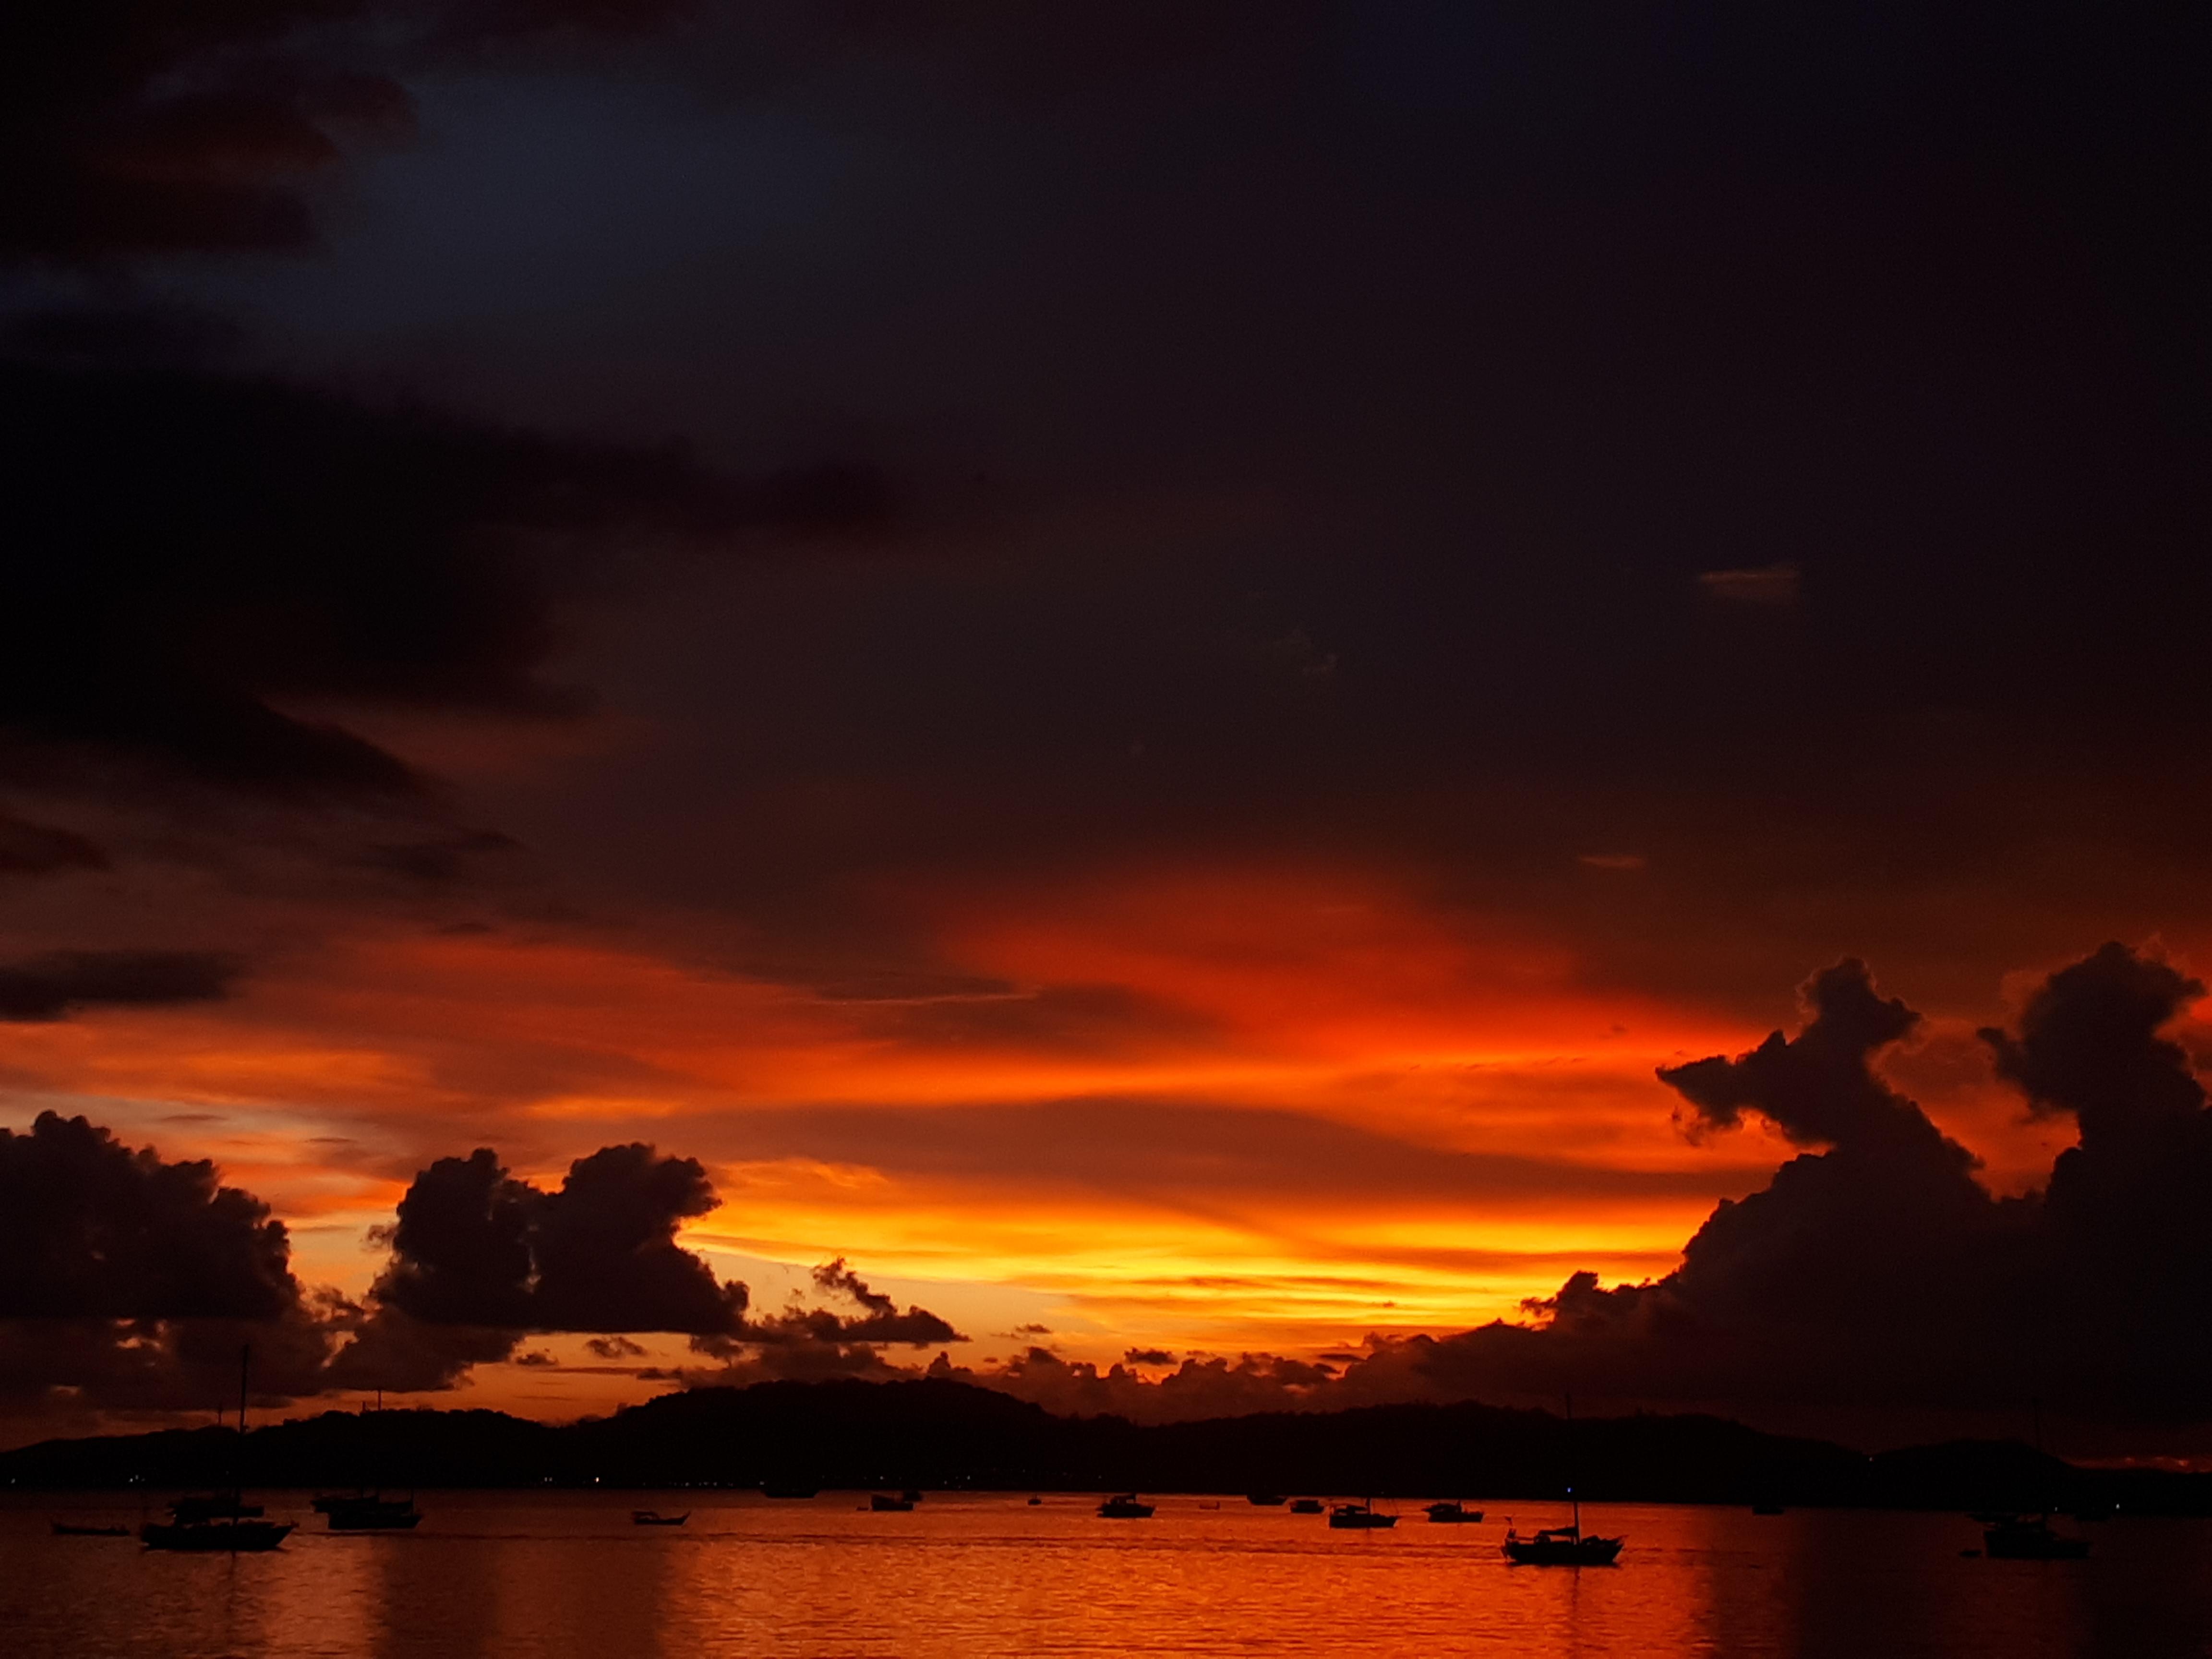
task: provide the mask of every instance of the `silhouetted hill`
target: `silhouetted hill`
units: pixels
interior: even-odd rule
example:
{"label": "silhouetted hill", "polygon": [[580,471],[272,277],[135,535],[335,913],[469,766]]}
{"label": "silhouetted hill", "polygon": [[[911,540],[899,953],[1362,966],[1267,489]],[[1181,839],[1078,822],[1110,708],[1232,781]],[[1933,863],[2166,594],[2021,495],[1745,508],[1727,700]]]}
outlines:
{"label": "silhouetted hill", "polygon": [[331,1486],[368,1481],[422,1486],[755,1485],[790,1481],[839,1488],[914,1485],[939,1489],[1199,1491],[1555,1498],[1572,1480],[1589,1498],[1972,1509],[2119,1504],[2134,1510],[2212,1513],[2212,1477],[2078,1469],[2014,1442],[1957,1442],[1869,1456],[1826,1442],[1767,1435],[1717,1417],[1647,1415],[1576,1420],[1477,1404],[1383,1406],[1334,1413],[1277,1413],[1147,1427],[1115,1418],[1063,1419],[998,1392],[939,1379],[895,1382],[780,1382],[672,1394],[607,1418],[556,1427],[484,1411],[333,1413],[252,1431],[240,1447],[235,1432],[214,1428],[45,1443],[0,1455],[0,1483],[40,1487],[187,1486],[226,1480],[234,1462],[249,1486]]}

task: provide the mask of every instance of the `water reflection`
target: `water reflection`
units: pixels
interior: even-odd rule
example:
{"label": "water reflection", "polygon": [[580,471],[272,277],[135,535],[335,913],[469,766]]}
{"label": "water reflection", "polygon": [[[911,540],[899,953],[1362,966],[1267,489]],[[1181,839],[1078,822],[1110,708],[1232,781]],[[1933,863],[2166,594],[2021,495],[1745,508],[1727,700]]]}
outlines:
{"label": "water reflection", "polygon": [[0,1619],[10,1650],[106,1659],[502,1659],[512,1654],[685,1659],[708,1653],[990,1659],[992,1656],[1238,1652],[1292,1655],[1381,1647],[1540,1659],[1589,1656],[2003,1656],[2008,1659],[2205,1653],[2212,1626],[2212,1526],[2124,1518],[2100,1527],[2087,1563],[1997,1562],[1961,1558],[1977,1531],[1957,1516],[1802,1511],[1770,1518],[1714,1509],[1615,1506],[1589,1518],[1630,1538],[1621,1567],[1609,1571],[1513,1568],[1498,1553],[1501,1525],[1431,1527],[1414,1512],[1394,1532],[1342,1533],[1283,1510],[1168,1498],[1152,1522],[1098,1522],[1088,1500],[931,1497],[911,1514],[866,1514],[849,1494],[772,1504],[750,1495],[671,1495],[694,1516],[682,1530],[629,1526],[633,1496],[438,1493],[416,1533],[335,1536],[307,1525],[277,1554],[228,1559],[145,1554],[129,1540],[50,1538],[44,1504],[18,1498],[0,1511]]}

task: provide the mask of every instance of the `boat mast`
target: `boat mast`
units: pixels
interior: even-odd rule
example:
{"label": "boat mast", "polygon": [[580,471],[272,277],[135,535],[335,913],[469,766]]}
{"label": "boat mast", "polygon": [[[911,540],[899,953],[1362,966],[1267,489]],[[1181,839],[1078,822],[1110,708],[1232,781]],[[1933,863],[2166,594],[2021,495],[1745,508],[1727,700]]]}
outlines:
{"label": "boat mast", "polygon": [[242,1346],[240,1358],[240,1382],[239,1401],[238,1427],[239,1438],[234,1460],[233,1499],[234,1509],[242,1496],[242,1463],[246,1429],[248,1375],[251,1346]]}
{"label": "boat mast", "polygon": [[1567,1440],[1569,1484],[1568,1488],[1571,1506],[1573,1534],[1578,1541],[1581,1536],[1578,1494],[1575,1484],[1575,1468],[1571,1389],[1565,1391],[1565,1420]]}

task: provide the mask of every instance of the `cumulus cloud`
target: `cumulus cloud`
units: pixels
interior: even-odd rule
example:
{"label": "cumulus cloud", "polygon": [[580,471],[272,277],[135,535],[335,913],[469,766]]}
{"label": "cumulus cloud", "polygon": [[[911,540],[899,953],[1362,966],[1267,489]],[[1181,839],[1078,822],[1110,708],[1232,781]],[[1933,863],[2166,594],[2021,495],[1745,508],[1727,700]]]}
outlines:
{"label": "cumulus cloud", "polygon": [[1846,960],[1804,986],[1805,1020],[1794,1037],[1778,1032],[1747,1054],[1711,1057],[1660,1073],[1683,1099],[1683,1127],[1696,1135],[1725,1132],[1756,1115],[1803,1149],[1748,1198],[1720,1203],[1685,1248],[1680,1267],[1655,1281],[1610,1287],[1583,1271],[1511,1320],[1447,1336],[1383,1337],[1310,1365],[1266,1354],[1188,1358],[1168,1376],[1145,1376],[1158,1355],[1136,1350],[1105,1370],[1033,1347],[1002,1366],[964,1370],[941,1358],[933,1370],[1010,1390],[1056,1411],[1169,1420],[1262,1409],[1322,1410],[1398,1400],[1555,1397],[1565,1388],[1619,1401],[1707,1407],[1755,1416],[1778,1408],[1881,1416],[1936,1410],[2014,1410],[2031,1393],[2083,1419],[2118,1425],[2201,1422],[2212,1391],[2212,1236],[2203,1224],[2203,1195],[2212,1189],[2212,1113],[2184,1049],[2166,1033],[2205,988],[2159,957],[2112,945],[2050,976],[2023,1006],[2016,1030],[1984,1031],[1998,1070],[2039,1114],[2071,1115],[2082,1132],[2039,1193],[2001,1200],[1978,1183],[1974,1158],[1883,1079],[1876,1062],[1921,1023],[1902,1000],[1881,995],[1863,963]]}
{"label": "cumulus cloud", "polygon": [[262,1387],[285,1395],[318,1387],[340,1304],[305,1292],[290,1271],[288,1233],[261,1199],[222,1182],[207,1161],[165,1162],[152,1148],[132,1149],[81,1117],[70,1119],[42,1113],[25,1134],[0,1129],[0,1409],[36,1409],[58,1389],[88,1409],[165,1410],[202,1406],[225,1395],[242,1346],[253,1346]]}
{"label": "cumulus cloud", "polygon": [[165,1163],[150,1149],[131,1149],[82,1117],[65,1119],[46,1111],[23,1134],[0,1128],[0,1319],[44,1317],[140,1320],[185,1317],[267,1318],[296,1302],[301,1291],[289,1270],[288,1232],[263,1201],[241,1189],[220,1184],[214,1165],[205,1161]]}
{"label": "cumulus cloud", "polygon": [[386,1234],[392,1257],[373,1291],[376,1302],[424,1323],[523,1331],[672,1332],[727,1336],[741,1328],[748,1297],[743,1283],[720,1283],[703,1260],[675,1243],[682,1222],[709,1212],[718,1200],[702,1166],[694,1159],[662,1157],[648,1145],[608,1146],[572,1164],[559,1189],[548,1193],[512,1176],[490,1149],[438,1161],[417,1176],[398,1204],[397,1219]]}
{"label": "cumulus cloud", "polygon": [[434,1162],[412,1182],[384,1237],[391,1260],[363,1301],[302,1285],[291,1272],[288,1232],[260,1198],[222,1182],[210,1162],[168,1162],[87,1121],[45,1113],[23,1134],[0,1129],[0,1414],[201,1408],[234,1386],[240,1348],[252,1346],[256,1389],[266,1399],[302,1398],[343,1389],[412,1392],[451,1389],[483,1364],[547,1364],[544,1350],[522,1348],[532,1333],[594,1332],[586,1346],[602,1359],[641,1358],[647,1351],[623,1333],[678,1332],[731,1368],[776,1376],[891,1375],[878,1348],[963,1340],[948,1322],[921,1308],[899,1309],[838,1259],[816,1270],[817,1292],[849,1310],[794,1305],[763,1321],[748,1320],[746,1286],[718,1280],[704,1261],[676,1243],[678,1226],[714,1207],[715,1195],[701,1164],[638,1144],[609,1146],[574,1162],[559,1187],[547,1192],[513,1176],[489,1149]]}

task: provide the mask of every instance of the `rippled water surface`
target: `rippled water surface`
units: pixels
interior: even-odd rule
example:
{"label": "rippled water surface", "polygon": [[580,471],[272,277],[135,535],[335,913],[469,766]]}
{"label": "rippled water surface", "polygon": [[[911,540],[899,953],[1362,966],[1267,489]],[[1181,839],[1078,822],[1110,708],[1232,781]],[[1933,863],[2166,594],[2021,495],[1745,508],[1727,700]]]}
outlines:
{"label": "rippled water surface", "polygon": [[[0,1651],[85,1659],[683,1659],[724,1654],[980,1659],[1010,1655],[1413,1653],[1526,1656],[1712,1655],[2126,1656],[2212,1654],[2212,1524],[2124,1517],[2099,1526],[2088,1562],[2037,1564],[1961,1558],[1979,1534],[1960,1516],[1801,1511],[1776,1518],[1697,1507],[1592,1506],[1585,1522],[1629,1539],[1614,1570],[1514,1568],[1498,1552],[1504,1505],[1482,1526],[1432,1526],[1412,1504],[1394,1532],[1331,1533],[1322,1520],[1227,1500],[1166,1497],[1152,1521],[1101,1521],[1087,1498],[934,1495],[909,1514],[870,1514],[854,1493],[775,1503],[754,1494],[423,1493],[422,1528],[396,1535],[329,1534],[301,1494],[269,1499],[270,1516],[302,1522],[281,1553],[231,1559],[146,1553],[134,1540],[54,1538],[47,1518],[137,1520],[105,1496],[12,1497],[0,1510]],[[681,1530],[634,1528],[629,1508],[691,1511]],[[1519,1503],[1524,1527],[1556,1517]]]}

